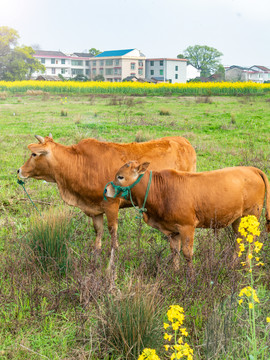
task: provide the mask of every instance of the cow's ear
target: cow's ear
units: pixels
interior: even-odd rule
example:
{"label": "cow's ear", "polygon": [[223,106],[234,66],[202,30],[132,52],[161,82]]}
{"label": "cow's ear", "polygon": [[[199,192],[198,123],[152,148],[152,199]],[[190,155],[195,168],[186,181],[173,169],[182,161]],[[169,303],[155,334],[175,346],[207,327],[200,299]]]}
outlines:
{"label": "cow's ear", "polygon": [[28,146],[29,150],[33,153],[37,154],[38,155],[45,155],[49,153],[48,148],[46,148],[40,144],[31,144],[29,145]]}
{"label": "cow's ear", "polygon": [[145,162],[141,164],[136,168],[136,169],[139,174],[144,174],[148,167],[149,167],[150,163],[149,162]]}

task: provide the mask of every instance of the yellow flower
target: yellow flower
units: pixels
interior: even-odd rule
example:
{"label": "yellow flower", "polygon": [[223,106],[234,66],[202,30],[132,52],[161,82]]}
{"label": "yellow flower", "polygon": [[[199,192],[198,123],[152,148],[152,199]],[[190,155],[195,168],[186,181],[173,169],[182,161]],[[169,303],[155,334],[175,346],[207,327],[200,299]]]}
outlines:
{"label": "yellow flower", "polygon": [[255,265],[257,266],[264,266],[264,263],[262,262],[260,262]]}
{"label": "yellow flower", "polygon": [[172,335],[170,335],[166,333],[164,335],[164,339],[170,341],[171,341]]}
{"label": "yellow flower", "polygon": [[164,345],[166,351],[168,351],[170,347],[170,345]]}
{"label": "yellow flower", "polygon": [[250,259],[254,258],[253,257],[253,256],[250,252],[248,255],[249,260]]}
{"label": "yellow flower", "polygon": [[243,299],[241,299],[237,302],[241,305],[243,301]]}
{"label": "yellow flower", "polygon": [[253,308],[253,304],[251,303],[249,303],[249,309],[252,309]]}
{"label": "yellow flower", "polygon": [[270,317],[267,317],[266,320],[269,324],[270,322]]}
{"label": "yellow flower", "polygon": [[167,329],[170,325],[166,323],[163,324],[165,330],[166,329]]}
{"label": "yellow flower", "polygon": [[180,328],[181,334],[184,336],[188,336],[188,331],[187,333],[186,328]]}

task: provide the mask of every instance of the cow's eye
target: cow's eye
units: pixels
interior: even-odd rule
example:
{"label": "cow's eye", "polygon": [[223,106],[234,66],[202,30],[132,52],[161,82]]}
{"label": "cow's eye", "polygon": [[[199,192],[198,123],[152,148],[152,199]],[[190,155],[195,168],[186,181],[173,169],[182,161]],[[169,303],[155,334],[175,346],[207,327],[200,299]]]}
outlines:
{"label": "cow's eye", "polygon": [[120,175],[116,177],[119,179],[117,180],[123,180],[124,178],[124,177]]}
{"label": "cow's eye", "polygon": [[32,156],[35,157],[38,155],[36,153],[32,153]]}

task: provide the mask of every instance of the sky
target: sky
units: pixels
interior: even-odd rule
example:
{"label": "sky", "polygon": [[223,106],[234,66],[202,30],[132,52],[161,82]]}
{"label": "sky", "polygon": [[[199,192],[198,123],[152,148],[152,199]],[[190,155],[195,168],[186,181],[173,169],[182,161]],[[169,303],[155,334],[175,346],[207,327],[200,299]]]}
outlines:
{"label": "sky", "polygon": [[64,0],[0,0],[0,26],[8,26],[18,31],[20,37],[19,45],[33,46],[38,45],[41,50],[59,50],[65,53],[83,52],[95,47],[101,51],[138,48],[148,58],[162,57],[173,58],[182,53],[188,46],[205,45],[216,48],[222,53],[221,62],[224,66],[235,65],[245,66],[262,65],[270,67],[270,45],[269,41],[270,31],[270,0],[119,0],[82,0],[78,1]]}

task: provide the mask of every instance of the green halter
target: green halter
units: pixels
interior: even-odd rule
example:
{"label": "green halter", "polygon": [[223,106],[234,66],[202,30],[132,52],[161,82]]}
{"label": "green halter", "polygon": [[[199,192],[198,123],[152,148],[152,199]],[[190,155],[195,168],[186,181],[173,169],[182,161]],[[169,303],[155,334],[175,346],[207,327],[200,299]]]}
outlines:
{"label": "green halter", "polygon": [[152,171],[150,171],[150,174],[148,183],[144,200],[142,208],[138,209],[136,208],[134,203],[132,199],[131,190],[136,184],[140,181],[144,174],[140,175],[136,181],[132,184],[129,186],[124,187],[122,186],[115,185],[112,181],[106,184],[105,189],[104,187],[103,197],[106,202],[107,198],[105,194],[105,191],[108,185],[111,184],[115,190],[115,194],[114,194],[113,198],[116,198],[120,193],[121,195],[119,196],[127,200],[130,200],[133,206],[140,214],[142,217],[142,213],[148,211],[145,207],[152,179]]}

